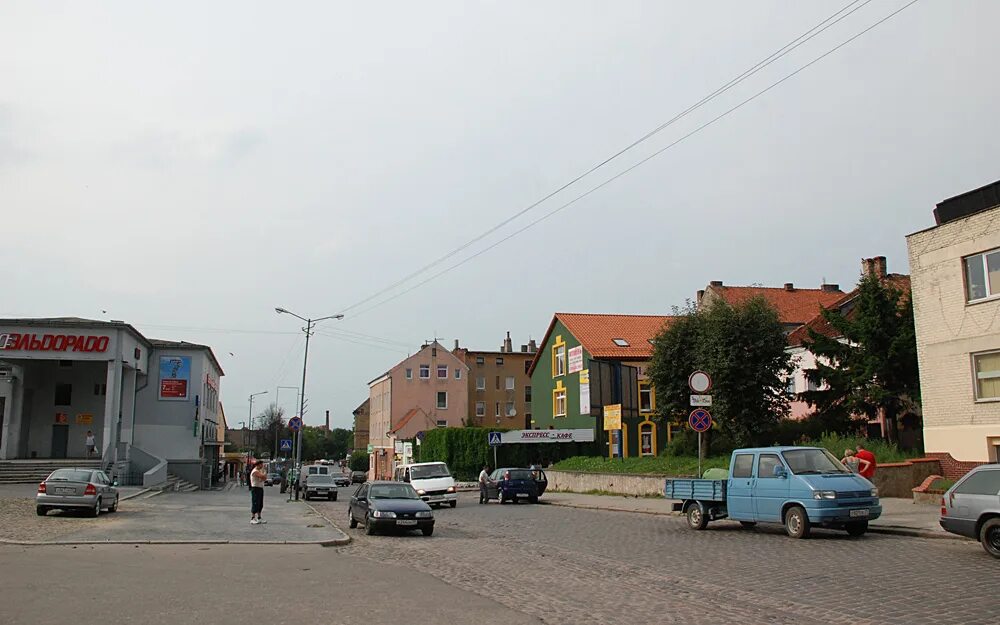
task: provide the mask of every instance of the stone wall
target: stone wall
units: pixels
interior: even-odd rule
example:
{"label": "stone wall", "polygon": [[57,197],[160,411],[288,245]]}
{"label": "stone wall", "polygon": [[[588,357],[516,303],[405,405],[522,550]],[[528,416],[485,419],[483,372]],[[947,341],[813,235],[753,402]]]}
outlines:
{"label": "stone wall", "polygon": [[663,495],[666,476],[662,475],[636,474],[613,474],[567,471],[545,470],[548,481],[547,491],[561,491],[583,493],[598,491],[634,496]]}
{"label": "stone wall", "polygon": [[929,475],[941,474],[941,464],[937,459],[929,458],[921,458],[899,463],[878,464],[873,482],[879,490],[880,497],[912,498],[912,488],[919,486]]}

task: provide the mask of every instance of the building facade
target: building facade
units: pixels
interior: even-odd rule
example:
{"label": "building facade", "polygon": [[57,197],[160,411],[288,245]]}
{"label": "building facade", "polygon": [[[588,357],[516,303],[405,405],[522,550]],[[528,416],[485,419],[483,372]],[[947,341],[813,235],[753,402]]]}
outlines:
{"label": "building facade", "polygon": [[711,281],[707,287],[696,294],[698,307],[708,306],[717,301],[723,301],[731,305],[741,304],[755,297],[762,297],[778,312],[779,318],[787,334],[814,318],[822,308],[832,306],[846,294],[835,284],[822,284],[819,289],[801,288],[787,282],[781,287],[737,286],[727,286],[721,281]]}
{"label": "building facade", "polygon": [[907,236],[910,265],[923,414],[924,445],[927,453],[950,453],[956,460],[976,462],[998,462],[1000,453],[1000,186],[999,182],[941,202],[934,211],[936,226]]}
{"label": "building facade", "polygon": [[146,338],[129,324],[73,318],[0,319],[0,460],[86,458],[86,432],[91,431],[96,443],[95,457],[111,472],[146,471],[150,464],[168,463],[170,471],[195,484],[203,484],[206,474],[210,480],[219,461],[221,414],[219,404],[222,370],[208,346]]}
{"label": "building facade", "polygon": [[646,373],[653,348],[652,341],[675,318],[655,315],[614,315],[555,313],[531,366],[533,420],[530,429],[595,429],[595,439],[609,456],[615,453],[615,442],[603,430],[603,406],[622,404],[621,454],[625,457],[652,456],[660,453],[680,426],[676,423],[666,424],[654,418],[656,407],[655,391]]}
{"label": "building facade", "polygon": [[370,396],[353,411],[354,421],[353,430],[354,434],[353,451],[366,451],[369,443],[370,403]]}
{"label": "building facade", "polygon": [[521,345],[520,351],[514,351],[509,331],[499,351],[484,351],[462,348],[456,339],[453,353],[464,361],[469,370],[467,381],[468,401],[466,412],[470,419],[469,424],[481,427],[496,427],[508,429],[531,429],[532,411],[532,385],[528,371],[535,354],[536,347],[534,341]]}

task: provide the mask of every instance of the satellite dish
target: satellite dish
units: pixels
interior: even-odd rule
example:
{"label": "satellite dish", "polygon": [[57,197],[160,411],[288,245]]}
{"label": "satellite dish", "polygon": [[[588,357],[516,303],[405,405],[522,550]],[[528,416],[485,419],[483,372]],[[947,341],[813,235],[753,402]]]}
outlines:
{"label": "satellite dish", "polygon": [[508,416],[513,417],[517,415],[517,412],[515,408],[511,408],[508,412]]}

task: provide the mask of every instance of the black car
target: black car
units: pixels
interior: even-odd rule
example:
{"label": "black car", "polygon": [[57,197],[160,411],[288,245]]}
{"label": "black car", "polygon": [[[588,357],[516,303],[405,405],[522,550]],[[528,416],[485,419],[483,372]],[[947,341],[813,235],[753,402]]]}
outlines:
{"label": "black car", "polygon": [[537,503],[539,495],[539,488],[535,472],[529,469],[519,468],[499,468],[493,472],[487,485],[487,499],[498,499],[501,504],[511,501],[517,504],[518,498],[525,498],[532,503]]}
{"label": "black car", "polygon": [[365,483],[367,480],[367,473],[364,471],[355,471],[351,473],[351,483]]}
{"label": "black car", "polygon": [[348,514],[350,528],[356,528],[360,522],[364,525],[366,534],[371,535],[380,530],[409,530],[418,529],[426,536],[432,536],[434,528],[434,520],[433,513],[429,505],[420,499],[415,490],[407,482],[375,481],[361,485],[351,498]]}

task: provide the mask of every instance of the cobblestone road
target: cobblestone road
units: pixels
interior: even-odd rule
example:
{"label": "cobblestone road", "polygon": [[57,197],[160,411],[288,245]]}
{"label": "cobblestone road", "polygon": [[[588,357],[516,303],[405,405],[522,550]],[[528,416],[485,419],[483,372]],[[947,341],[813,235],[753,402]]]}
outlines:
{"label": "cobblestone road", "polygon": [[355,539],[341,552],[383,563],[410,567],[464,590],[472,591],[548,623],[600,624],[631,623],[873,623],[995,623],[1000,616],[1000,563],[987,556],[976,543],[875,535],[853,540],[840,532],[817,531],[811,540],[791,541],[777,528],[742,529],[738,524],[719,522],[703,532],[689,531],[680,519],[539,505],[477,505],[474,496],[464,494],[458,508],[438,510],[435,536],[365,536],[361,530],[347,530],[347,501],[313,503]]}

